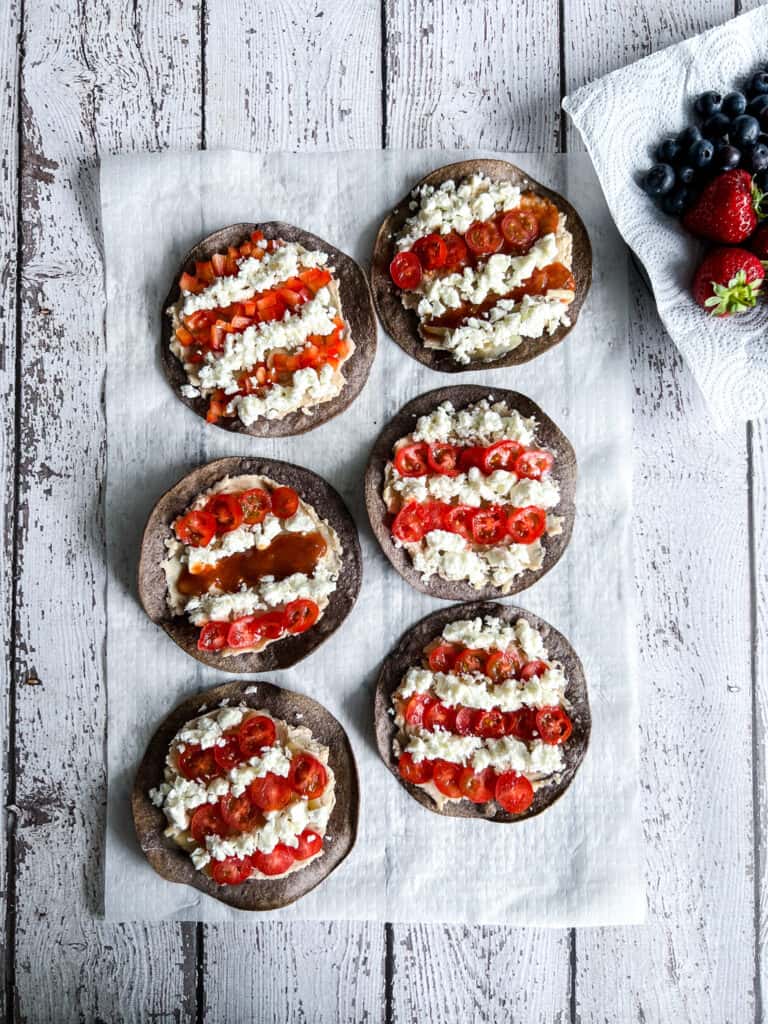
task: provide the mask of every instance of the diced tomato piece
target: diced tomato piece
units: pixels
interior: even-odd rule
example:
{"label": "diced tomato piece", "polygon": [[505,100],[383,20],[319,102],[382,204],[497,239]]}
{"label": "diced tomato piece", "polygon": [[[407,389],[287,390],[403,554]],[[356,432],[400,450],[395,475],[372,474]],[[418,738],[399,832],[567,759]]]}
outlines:
{"label": "diced tomato piece", "polygon": [[286,486],[276,488],[271,494],[272,510],[273,514],[279,518],[284,519],[292,517],[297,511],[299,504],[299,499],[298,495],[294,489]]}
{"label": "diced tomato piece", "polygon": [[224,772],[228,772],[234,767],[239,764],[242,759],[236,733],[230,733],[221,738],[225,741],[224,742],[215,744],[213,748],[214,758],[218,767]]}
{"label": "diced tomato piece", "polygon": [[279,296],[291,310],[295,309],[302,305],[306,300],[301,293],[290,288],[286,287],[279,287],[278,292]]}
{"label": "diced tomato piece", "polygon": [[227,637],[229,629],[229,622],[215,621],[209,621],[202,626],[198,639],[197,648],[203,651],[216,651],[224,649],[227,645]]}
{"label": "diced tomato piece", "polygon": [[497,707],[489,710],[482,710],[478,715],[475,721],[474,726],[475,734],[484,738],[500,738],[505,735],[505,720],[504,715]]}
{"label": "diced tomato piece", "polygon": [[211,496],[204,509],[216,519],[218,533],[225,533],[230,532],[239,527],[243,520],[243,513],[238,495],[230,493],[224,493]]}
{"label": "diced tomato piece", "polygon": [[298,836],[298,845],[294,852],[295,859],[301,861],[306,860],[320,852],[322,850],[323,842],[322,837],[315,831],[307,829]]}
{"label": "diced tomato piece", "polygon": [[211,262],[214,274],[217,276],[226,276],[228,265],[228,258],[226,254],[216,253],[211,257]]}
{"label": "diced tomato piece", "polygon": [[536,724],[542,741],[549,745],[556,745],[566,742],[572,734],[573,725],[570,718],[563,708],[556,706],[546,706],[539,709],[536,713]]}
{"label": "diced tomato piece", "polygon": [[237,331],[242,331],[248,328],[254,322],[250,317],[237,315],[230,322],[233,329]]}
{"label": "diced tomato piece", "polygon": [[538,731],[536,723],[535,711],[528,707],[522,707],[515,711],[505,714],[505,733],[525,742],[530,742],[538,737]]}
{"label": "diced tomato piece", "polygon": [[461,765],[439,759],[434,762],[433,769],[433,781],[438,790],[445,796],[453,798],[461,798],[462,792],[459,782],[462,769]]}
{"label": "diced tomato piece", "polygon": [[318,268],[310,268],[300,272],[299,277],[303,283],[314,294],[331,282],[331,275],[329,271]]}
{"label": "diced tomato piece", "polygon": [[243,315],[250,317],[254,317],[257,312],[257,308],[256,301],[252,299],[248,300],[245,300],[243,304]]}
{"label": "diced tomato piece", "polygon": [[244,649],[253,647],[258,645],[261,638],[256,628],[258,616],[253,615],[239,617],[230,624],[227,636],[227,647],[234,649]]}
{"label": "diced tomato piece", "polygon": [[396,450],[394,461],[394,466],[401,477],[419,477],[427,474],[429,467],[429,450],[428,445],[422,442],[418,442],[402,446]]}
{"label": "diced tomato piece", "polygon": [[502,682],[515,676],[515,664],[513,658],[505,651],[493,651],[487,656],[484,668],[484,674],[495,683]]}
{"label": "diced tomato piece", "polygon": [[262,248],[257,244],[264,241],[264,234],[260,230],[256,229],[251,233],[251,240],[256,248]]}
{"label": "diced tomato piece", "polygon": [[436,700],[424,713],[424,726],[427,731],[434,731],[439,728],[451,733],[455,724],[456,711]]}
{"label": "diced tomato piece", "polygon": [[177,755],[177,761],[179,772],[187,779],[191,780],[206,781],[214,777],[219,773],[212,748],[203,749],[198,745],[189,745]]}
{"label": "diced tomato piece", "polygon": [[204,547],[208,545],[216,533],[217,522],[214,516],[206,511],[191,511],[174,523],[174,531],[178,539],[184,544],[194,547]]}
{"label": "diced tomato piece", "polygon": [[495,789],[495,772],[491,767],[480,772],[476,772],[468,766],[461,770],[459,778],[459,786],[463,795],[475,803],[487,803],[494,799]]}
{"label": "diced tomato piece", "polygon": [[298,354],[299,364],[300,368],[309,368],[318,369],[323,365],[324,359],[323,353],[319,347],[312,343],[308,343]]}
{"label": "diced tomato piece", "polygon": [[453,671],[458,674],[465,673],[483,673],[485,664],[486,656],[485,651],[478,649],[471,649],[467,648],[460,653],[454,662]]}
{"label": "diced tomato piece", "polygon": [[446,508],[443,520],[443,526],[446,531],[456,533],[468,540],[473,540],[472,529],[472,520],[476,511],[474,507],[460,504],[459,505],[449,506]]}
{"label": "diced tomato piece", "polygon": [[402,753],[399,758],[398,763],[398,768],[401,775],[406,781],[415,784],[423,784],[430,781],[433,775],[433,766],[434,762],[426,759],[416,762],[409,753]]}
{"label": "diced tomato piece", "polygon": [[239,501],[244,521],[249,524],[260,524],[271,510],[271,499],[269,493],[261,488],[252,488],[240,494]]}
{"label": "diced tomato piece", "polygon": [[247,759],[257,755],[263,750],[274,745],[276,740],[276,727],[274,721],[266,715],[250,715],[242,721],[237,731],[237,739],[242,758]]}
{"label": "diced tomato piece", "polygon": [[248,789],[249,797],[254,804],[265,812],[281,810],[289,804],[295,796],[287,779],[269,772],[263,777],[254,779]]}
{"label": "diced tomato piece", "polygon": [[457,476],[459,472],[458,464],[459,450],[456,446],[446,443],[438,442],[427,445],[427,455],[429,468],[435,473],[451,477]]}
{"label": "diced tomato piece", "polygon": [[533,192],[525,192],[521,198],[520,208],[532,212],[537,221],[540,235],[544,235],[556,232],[559,220],[559,211],[553,202]]}
{"label": "diced tomato piece", "polygon": [[444,267],[445,271],[455,272],[460,270],[469,265],[471,261],[469,255],[467,246],[462,237],[454,231],[444,236],[443,236],[446,247],[446,259]]}
{"label": "diced tomato piece", "polygon": [[306,752],[299,752],[292,757],[288,781],[295,793],[310,800],[316,799],[322,795],[327,783],[327,770],[322,762]]}
{"label": "diced tomato piece", "polygon": [[206,414],[206,418],[207,422],[215,424],[226,415],[226,405],[219,400],[212,398],[209,402],[208,410]]}
{"label": "diced tomato piece", "polygon": [[415,543],[421,540],[428,531],[428,521],[422,506],[416,502],[409,502],[398,513],[391,527],[392,534],[403,543]]}
{"label": "diced tomato piece", "polygon": [[518,544],[531,544],[544,534],[546,527],[546,514],[544,510],[535,506],[529,506],[524,508],[512,509],[507,518],[507,531],[511,539]]}
{"label": "diced tomato piece", "polygon": [[514,440],[502,440],[483,449],[481,465],[484,473],[488,475],[499,469],[506,470],[513,470],[516,459],[524,450],[523,446]]}
{"label": "diced tomato piece", "polygon": [[444,643],[438,645],[431,650],[428,655],[428,661],[429,667],[432,671],[446,673],[450,672],[461,649],[456,645],[448,643]]}
{"label": "diced tomato piece", "polygon": [[194,276],[185,271],[179,279],[179,287],[182,292],[196,294],[202,291],[205,286]]}
{"label": "diced tomato piece", "polygon": [[547,289],[564,289],[574,291],[576,286],[573,274],[561,263],[557,262],[549,265],[546,269],[547,283]]}
{"label": "diced tomato piece", "polygon": [[261,297],[256,300],[257,313],[260,321],[265,322],[282,319],[287,310],[287,306],[280,296],[274,291],[264,293]]}
{"label": "diced tomato piece", "polygon": [[212,860],[210,866],[212,878],[219,885],[236,885],[241,884],[249,878],[253,871],[252,858],[248,857],[242,858],[232,856],[219,860]]}
{"label": "diced tomato piece", "polygon": [[405,251],[397,254],[390,263],[389,271],[394,284],[402,290],[412,290],[420,284],[423,275],[421,263],[417,255],[412,252]]}
{"label": "diced tomato piece", "polygon": [[183,327],[180,327],[176,329],[175,335],[177,339],[185,347],[193,344],[194,338],[190,331]]}
{"label": "diced tomato piece", "polygon": [[269,354],[267,358],[267,365],[270,371],[271,380],[282,383],[289,383],[293,375],[300,367],[300,360],[298,355],[280,351],[276,351]]}
{"label": "diced tomato piece", "polygon": [[466,706],[462,706],[457,709],[454,729],[458,735],[475,735],[475,722],[479,714],[477,710]]}
{"label": "diced tomato piece", "polygon": [[427,710],[437,701],[427,693],[414,693],[408,700],[405,706],[403,714],[407,724],[413,728],[423,728],[424,724],[424,717]]}
{"label": "diced tomato piece", "polygon": [[519,477],[538,480],[554,465],[554,459],[551,452],[533,449],[529,449],[517,457],[514,466],[514,471]]}
{"label": "diced tomato piece", "polygon": [[520,675],[521,679],[527,681],[534,677],[541,676],[547,672],[549,668],[549,664],[541,660],[534,660],[526,663],[520,671]]}
{"label": "diced tomato piece", "polygon": [[216,318],[215,311],[206,309],[194,311],[185,318],[185,324],[191,331],[196,332],[206,329]]}
{"label": "diced tomato piece", "polygon": [[207,285],[213,282],[215,278],[215,274],[210,261],[195,261],[195,276]]}
{"label": "diced tomato piece", "polygon": [[189,826],[190,833],[198,846],[205,847],[205,838],[209,835],[223,836],[227,834],[228,828],[221,815],[219,805],[206,803],[198,807],[191,815]]}
{"label": "diced tomato piece", "polygon": [[446,264],[448,252],[443,236],[433,233],[418,239],[413,245],[412,250],[418,258],[423,268],[429,271],[441,268]]}
{"label": "diced tomato piece", "polygon": [[281,875],[288,871],[295,861],[295,855],[291,848],[283,844],[278,844],[269,854],[257,851],[251,855],[251,860],[254,867],[264,875],[273,876]]}
{"label": "diced tomato piece", "polygon": [[514,210],[506,213],[501,219],[500,228],[507,246],[508,251],[516,255],[521,255],[529,251],[533,243],[539,235],[539,225],[534,215],[529,210]]}
{"label": "diced tomato piece", "polygon": [[286,605],[284,611],[285,629],[291,634],[301,634],[313,626],[319,617],[319,607],[315,602],[309,599],[298,599]]}
{"label": "diced tomato piece", "polygon": [[466,244],[475,256],[481,257],[490,255],[499,251],[503,244],[503,237],[493,221],[475,221],[470,226],[464,236]]}
{"label": "diced tomato piece", "polygon": [[495,791],[495,800],[505,810],[512,814],[521,814],[530,807],[534,799],[534,793],[531,783],[526,777],[515,772],[506,772],[499,775],[496,780]]}
{"label": "diced tomato piece", "polygon": [[477,509],[471,521],[471,528],[473,540],[478,544],[493,545],[500,543],[507,534],[507,514],[502,506],[489,506],[485,508]]}
{"label": "diced tomato piece", "polygon": [[237,796],[230,792],[220,797],[219,808],[222,818],[229,829],[236,833],[250,832],[265,822],[260,808],[253,804],[247,793]]}

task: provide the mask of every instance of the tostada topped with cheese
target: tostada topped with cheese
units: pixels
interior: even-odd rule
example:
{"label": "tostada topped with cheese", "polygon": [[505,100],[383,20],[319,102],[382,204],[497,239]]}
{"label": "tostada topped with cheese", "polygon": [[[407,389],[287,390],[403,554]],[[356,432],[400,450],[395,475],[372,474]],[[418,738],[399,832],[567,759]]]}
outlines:
{"label": "tostada topped with cheese", "polygon": [[561,197],[528,178],[518,168],[500,161],[478,161],[444,167],[423,179],[381,227],[374,251],[372,281],[377,308],[389,332],[409,353],[437,369],[456,370],[526,361],[562,339],[575,321],[591,275],[591,256],[585,229],[573,208]]}
{"label": "tostada topped with cheese", "polygon": [[166,302],[163,338],[163,364],[179,396],[210,423],[253,434],[292,434],[307,430],[347,407],[364,384],[375,350],[375,326],[366,279],[353,260],[314,236],[291,226],[276,223],[259,226],[234,225],[206,238],[188,255]]}
{"label": "tostada topped with cheese", "polygon": [[524,396],[501,389],[488,390],[478,386],[462,386],[430,392],[409,403],[393,418],[374,446],[366,476],[366,497],[371,523],[383,549],[400,573],[413,585],[436,596],[454,598],[506,595],[526,588],[554,565],[568,543],[574,518],[575,457],[569,442],[542,410]]}
{"label": "tostada topped with cheese", "polygon": [[[234,672],[255,664],[252,670],[293,663],[339,625],[355,598],[360,579],[359,551],[355,527],[337,494],[324,481],[305,470],[269,460],[224,459],[201,468],[163,497],[150,518],[143,544],[141,574],[147,574],[153,586],[142,576],[142,598],[153,619],[160,587],[163,606],[159,621],[186,650],[205,662]],[[291,653],[268,650],[288,644]],[[160,543],[163,551],[159,566],[154,563]],[[180,489],[189,499],[179,498]]]}
{"label": "tostada topped with cheese", "polygon": [[383,758],[419,801],[440,812],[489,817],[495,820],[515,820],[543,809],[568,785],[583,755],[589,730],[589,711],[581,664],[567,641],[543,621],[517,609],[492,605],[458,607],[426,618],[411,631],[385,665],[377,694],[377,733]]}

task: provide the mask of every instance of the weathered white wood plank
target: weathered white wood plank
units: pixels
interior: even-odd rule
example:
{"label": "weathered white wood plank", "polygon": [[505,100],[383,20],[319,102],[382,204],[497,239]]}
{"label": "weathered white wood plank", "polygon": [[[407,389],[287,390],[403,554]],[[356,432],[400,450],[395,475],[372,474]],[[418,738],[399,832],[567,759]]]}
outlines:
{"label": "weathered white wood plank", "polygon": [[[16,453],[15,418],[17,281],[18,95],[19,67],[18,42],[21,26],[19,2],[9,3],[0,19],[0,189],[0,358],[0,482],[5,513],[0,570],[0,617],[3,640],[3,656],[0,671],[0,762],[2,766],[2,834],[0,840],[0,927],[13,931],[13,913],[7,917],[7,897],[13,886],[13,868],[8,859],[8,838],[15,826],[13,811],[7,809],[14,799],[14,786],[7,770],[11,756],[11,738],[8,728],[11,697],[15,684],[12,669],[15,653],[13,622],[13,557],[15,529],[15,459]],[[0,1019],[6,1019],[11,1013],[5,999],[14,968],[5,955],[0,966]]]}
{"label": "weathered white wood plank", "polygon": [[[381,13],[377,0],[349,4],[339,0],[268,3],[239,1],[209,5],[206,38],[206,141],[208,148],[231,146],[257,150],[318,150],[378,147],[381,139],[380,42]],[[384,1016],[384,925],[345,923],[279,925],[249,921],[242,924],[204,926],[205,1013],[209,1020],[379,1021]]]}
{"label": "weathered white wood plank", "polygon": [[258,151],[340,150],[378,147],[381,137],[381,112],[380,11],[379,0],[359,0],[353,4],[340,0],[231,0],[208,5],[205,62],[205,106],[206,144],[208,148],[233,147]]}
{"label": "weathered white wood plank", "polygon": [[[557,150],[559,136],[559,64],[557,3],[517,4],[435,2],[427,7],[398,0],[386,0],[386,144],[392,148],[442,145],[522,150]],[[426,926],[394,926],[391,1001],[394,1021],[398,1024],[428,1018],[433,1024],[475,1020],[567,1021],[570,987],[568,934],[564,931]]]}
{"label": "weathered white wood plank", "polygon": [[[727,438],[715,437],[696,385],[658,322],[651,299],[636,280],[633,310],[633,374],[635,382],[635,557],[639,596],[639,638],[642,661],[642,769],[650,919],[646,928],[578,932],[576,950],[576,1011],[583,1021],[745,1021],[753,1019],[753,868],[748,529],[745,432],[739,424]],[[568,92],[585,81],[728,18],[734,9],[727,3],[672,5],[647,2],[620,9],[610,3],[571,4],[565,28],[565,66]],[[712,499],[712,479],[724,500]],[[580,147],[571,128],[569,148]]]}
{"label": "weathered white wood plank", "polygon": [[[155,927],[100,924],[105,786],[104,763],[104,526],[101,515],[104,438],[102,395],[104,364],[102,265],[99,246],[97,154],[165,145],[197,145],[198,135],[199,74],[196,11],[169,1],[140,7],[127,2],[84,6],[71,0],[41,0],[26,7],[23,77],[23,240],[20,528],[17,566],[16,769],[19,818],[16,840],[16,999],[20,1018],[33,1021],[195,1019],[195,930],[172,924]],[[17,685],[33,675],[41,685]]]}
{"label": "weathered white wood plank", "polygon": [[753,654],[753,734],[754,768],[755,888],[756,900],[755,925],[755,976],[756,1020],[765,1021],[768,1004],[768,845],[765,840],[768,816],[768,510],[768,426],[765,421],[750,425],[748,440],[750,452],[751,518],[753,537],[751,556],[753,594],[752,623],[754,645]]}

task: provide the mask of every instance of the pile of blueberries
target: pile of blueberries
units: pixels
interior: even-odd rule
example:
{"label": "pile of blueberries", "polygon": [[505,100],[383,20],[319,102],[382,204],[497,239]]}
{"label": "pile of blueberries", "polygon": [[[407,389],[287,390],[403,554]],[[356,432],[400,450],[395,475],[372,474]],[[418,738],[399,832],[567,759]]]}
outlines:
{"label": "pile of blueberries", "polygon": [[656,200],[664,211],[671,216],[681,216],[700,191],[714,175],[737,168],[745,169],[754,176],[756,186],[762,191],[768,191],[768,71],[758,71],[751,77],[744,92],[734,91],[723,96],[715,91],[704,92],[695,101],[694,110],[700,125],[690,124],[675,137],[664,138],[656,151],[657,162],[647,171],[642,180],[643,190]]}

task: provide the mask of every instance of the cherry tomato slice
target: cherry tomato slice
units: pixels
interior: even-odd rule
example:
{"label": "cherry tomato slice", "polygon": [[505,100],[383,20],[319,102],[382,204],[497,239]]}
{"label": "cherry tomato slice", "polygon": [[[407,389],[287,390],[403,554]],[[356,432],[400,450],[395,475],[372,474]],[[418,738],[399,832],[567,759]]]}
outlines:
{"label": "cherry tomato slice", "polygon": [[436,530],[443,529],[444,517],[448,506],[441,502],[436,501],[424,502],[421,507],[423,514],[425,526],[425,532]]}
{"label": "cherry tomato slice", "polygon": [[470,446],[461,449],[459,457],[459,467],[462,472],[466,472],[471,468],[476,467],[480,468],[482,465],[482,459],[486,449],[481,446]]}
{"label": "cherry tomato slice", "polygon": [[309,599],[298,599],[289,603],[284,609],[285,629],[291,634],[300,634],[309,629],[317,620],[319,616],[319,607],[315,602]]}
{"label": "cherry tomato slice", "polygon": [[515,461],[514,470],[518,477],[538,480],[554,465],[554,458],[550,452],[533,449],[529,449],[521,454]]}
{"label": "cherry tomato slice", "polygon": [[252,715],[241,722],[237,734],[238,745],[243,758],[247,759],[257,755],[264,749],[273,746],[276,741],[276,726],[272,719],[264,715]]}
{"label": "cherry tomato slice", "polygon": [[540,676],[544,674],[549,670],[549,664],[541,660],[535,660],[526,663],[520,671],[520,675],[521,679],[527,681],[534,677]]}
{"label": "cherry tomato slice", "polygon": [[438,701],[431,705],[424,713],[424,726],[426,730],[432,732],[439,728],[452,733],[455,723],[456,713],[454,709],[445,705]]}
{"label": "cherry tomato slice", "polygon": [[249,878],[252,872],[252,861],[251,857],[241,858],[232,856],[224,859],[211,861],[211,874],[214,881],[221,885],[236,885],[241,884]]}
{"label": "cherry tomato slice", "polygon": [[462,237],[455,232],[451,232],[443,237],[446,247],[446,254],[445,269],[452,272],[455,272],[462,269],[470,264],[470,259],[467,246]]}
{"label": "cherry tomato slice", "polygon": [[271,498],[272,510],[273,514],[279,518],[283,519],[292,517],[297,511],[299,503],[299,498],[295,490],[289,487],[278,487],[272,493]]}
{"label": "cherry tomato slice", "polygon": [[536,717],[534,709],[527,707],[523,707],[515,711],[505,714],[505,733],[525,742],[530,742],[539,737],[536,723]]}
{"label": "cherry tomato slice", "polygon": [[230,624],[227,635],[226,646],[233,649],[245,649],[259,645],[261,637],[256,629],[257,615],[250,615],[241,617]]}
{"label": "cherry tomato slice", "polygon": [[435,785],[442,794],[448,797],[455,798],[459,798],[463,795],[459,784],[459,780],[462,769],[461,765],[439,759],[434,762],[433,773],[433,781]]}
{"label": "cherry tomato slice", "polygon": [[252,488],[242,493],[239,498],[244,520],[247,524],[260,524],[271,510],[272,504],[269,493],[261,488]]}
{"label": "cherry tomato slice", "polygon": [[474,507],[466,505],[460,505],[448,506],[445,512],[443,522],[443,526],[446,531],[459,534],[466,540],[472,540],[472,521],[476,511]]}
{"label": "cherry tomato slice", "polygon": [[253,627],[259,637],[272,640],[277,639],[284,633],[286,624],[284,612],[280,611],[272,611],[255,616],[255,621]]}
{"label": "cherry tomato slice", "polygon": [[424,716],[426,711],[437,701],[427,693],[415,693],[408,699],[403,712],[403,716],[407,724],[413,728],[422,728],[424,723]]}
{"label": "cherry tomato slice", "polygon": [[174,530],[178,539],[184,544],[194,547],[206,547],[216,534],[217,522],[214,516],[207,512],[201,510],[188,513],[174,523]]}
{"label": "cherry tomato slice", "polygon": [[550,745],[556,745],[566,742],[572,734],[573,727],[570,719],[564,709],[558,706],[546,706],[539,709],[536,713],[536,724],[541,738],[544,743]]}
{"label": "cherry tomato slice", "polygon": [[475,256],[481,257],[490,255],[499,251],[503,244],[503,238],[493,221],[475,221],[469,227],[464,237],[466,244]]}
{"label": "cherry tomato slice", "polygon": [[514,440],[501,440],[483,449],[481,464],[484,473],[488,475],[497,470],[513,470],[516,459],[524,452],[523,446]]}
{"label": "cherry tomato slice", "polygon": [[453,477],[457,476],[459,472],[458,464],[459,450],[456,446],[446,443],[438,442],[428,445],[427,452],[428,464],[433,473]]}
{"label": "cherry tomato slice", "polygon": [[261,873],[268,876],[274,876],[281,875],[288,871],[295,861],[295,855],[292,849],[283,844],[278,844],[269,854],[257,851],[251,855],[252,864]]}
{"label": "cherry tomato slice", "polygon": [[502,506],[490,506],[486,508],[477,509],[471,521],[472,538],[477,544],[492,545],[498,544],[507,534],[507,514]]}
{"label": "cherry tomato slice", "polygon": [[475,803],[486,803],[494,799],[495,789],[495,772],[491,767],[480,772],[476,772],[468,766],[461,770],[459,778],[459,786],[463,795]]}
{"label": "cherry tomato slice", "polygon": [[412,252],[416,254],[423,268],[429,271],[441,268],[446,264],[448,253],[446,243],[441,235],[434,233],[418,239],[413,245]]}
{"label": "cherry tomato slice", "polygon": [[535,506],[526,506],[528,507],[513,509],[509,514],[507,520],[507,531],[511,539],[518,544],[531,544],[544,534],[546,527],[546,513],[541,509]]}
{"label": "cherry tomato slice", "polygon": [[507,245],[507,249],[514,254],[519,255],[527,253],[539,234],[539,225],[535,216],[529,210],[515,210],[507,213],[501,218],[500,229]]}
{"label": "cherry tomato slice", "polygon": [[462,706],[457,710],[454,729],[458,735],[475,735],[475,722],[479,714],[477,710],[466,706]]}
{"label": "cherry tomato slice", "polygon": [[426,443],[420,442],[402,446],[395,451],[394,466],[401,477],[419,477],[427,474],[429,466],[429,448]]}
{"label": "cherry tomato slice", "polygon": [[298,845],[294,850],[294,856],[296,860],[303,861],[308,859],[321,851],[323,843],[322,837],[316,832],[308,829],[301,833],[298,837]]}
{"label": "cherry tomato slice", "polygon": [[254,779],[248,788],[248,795],[253,804],[264,812],[281,810],[290,803],[294,796],[293,792],[286,778],[268,772],[264,777]]}
{"label": "cherry tomato slice", "polygon": [[478,715],[474,725],[475,734],[483,738],[500,738],[505,735],[506,729],[506,724],[504,714],[497,708],[481,711]]}
{"label": "cherry tomato slice", "polygon": [[260,808],[253,804],[247,793],[235,797],[231,792],[222,796],[219,801],[219,808],[223,821],[230,831],[237,833],[249,832],[263,824],[264,819]]}
{"label": "cherry tomato slice", "polygon": [[215,518],[217,525],[217,533],[223,533],[230,532],[240,526],[243,520],[243,511],[238,496],[231,494],[219,494],[213,496],[206,504],[205,510]]}
{"label": "cherry tomato slice", "polygon": [[485,664],[486,656],[485,651],[478,649],[464,649],[457,657],[454,663],[453,670],[456,674],[468,673],[483,673]]}
{"label": "cherry tomato slice", "polygon": [[310,800],[317,799],[325,789],[327,782],[327,770],[321,761],[306,752],[299,752],[292,757],[288,780],[294,792]]}
{"label": "cherry tomato slice", "polygon": [[416,502],[409,502],[398,513],[392,525],[391,530],[395,538],[403,543],[416,543],[423,539],[424,535],[428,532],[429,526],[426,515],[421,505]]}
{"label": "cherry tomato slice", "polygon": [[230,625],[229,622],[210,621],[204,624],[198,637],[197,648],[203,651],[216,651],[224,649],[227,645],[227,637]]}
{"label": "cherry tomato slice", "polygon": [[484,668],[484,674],[495,683],[499,683],[515,676],[515,663],[512,657],[505,651],[495,651],[488,654]]}
{"label": "cherry tomato slice", "polygon": [[213,750],[215,762],[220,770],[226,773],[239,764],[242,759],[236,734],[227,734],[223,737],[224,743],[214,745]]}
{"label": "cherry tomato slice", "polygon": [[530,807],[534,799],[534,793],[531,783],[526,777],[515,772],[506,772],[499,775],[496,780],[495,793],[496,802],[505,810],[512,814],[520,814]]}
{"label": "cherry tomato slice", "polygon": [[204,803],[192,813],[189,825],[189,831],[196,844],[201,847],[205,847],[205,838],[209,835],[223,836],[227,834],[228,828],[222,817],[219,806],[215,804]]}
{"label": "cherry tomato slice", "polygon": [[416,253],[404,251],[397,254],[390,263],[389,273],[394,283],[401,290],[411,290],[418,287],[422,279],[422,266]]}
{"label": "cherry tomato slice", "polygon": [[451,644],[439,644],[430,651],[428,655],[428,660],[429,668],[434,672],[449,673],[452,669],[460,649],[457,645]]}
{"label": "cherry tomato slice", "polygon": [[192,780],[206,781],[218,775],[218,767],[216,763],[213,748],[202,749],[199,745],[191,745],[186,747],[184,751],[178,754],[177,759],[179,772],[187,779]]}
{"label": "cherry tomato slice", "polygon": [[399,758],[398,763],[398,768],[401,775],[406,781],[415,784],[423,784],[432,780],[433,770],[433,762],[429,760],[425,759],[419,762],[414,761],[412,757],[409,753],[402,753]]}

